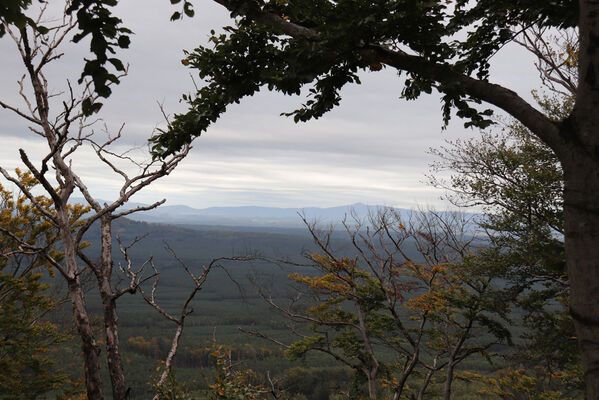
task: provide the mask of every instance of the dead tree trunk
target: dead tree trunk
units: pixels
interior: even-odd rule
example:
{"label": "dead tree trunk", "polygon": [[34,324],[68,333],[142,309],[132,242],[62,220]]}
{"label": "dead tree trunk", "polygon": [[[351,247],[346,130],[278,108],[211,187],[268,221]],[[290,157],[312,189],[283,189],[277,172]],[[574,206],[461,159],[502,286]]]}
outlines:
{"label": "dead tree trunk", "polygon": [[86,307],[83,289],[80,278],[80,269],[77,260],[77,256],[75,251],[76,247],[72,234],[68,213],[65,207],[58,206],[57,211],[61,238],[64,248],[64,255],[69,296],[72,304],[73,315],[78,333],[81,339],[82,350],[85,373],[85,380],[88,400],[99,400],[103,399],[103,391],[99,360],[100,348],[96,342]]}
{"label": "dead tree trunk", "polygon": [[69,296],[72,304],[73,314],[75,320],[77,331],[81,339],[85,374],[85,378],[87,394],[87,398],[91,400],[99,400],[103,399],[102,381],[100,375],[99,362],[100,348],[97,344],[94,337],[85,305],[84,295],[79,277],[76,277],[68,281],[68,286]]}
{"label": "dead tree trunk", "polygon": [[125,379],[123,370],[119,344],[118,325],[118,318],[116,300],[112,288],[110,280],[112,276],[113,265],[112,254],[112,221],[110,216],[106,215],[101,218],[101,239],[102,243],[101,268],[101,273],[97,274],[98,286],[100,293],[103,306],[103,313],[107,356],[108,368],[111,381],[114,400],[126,400],[128,393],[128,389],[125,384]]}

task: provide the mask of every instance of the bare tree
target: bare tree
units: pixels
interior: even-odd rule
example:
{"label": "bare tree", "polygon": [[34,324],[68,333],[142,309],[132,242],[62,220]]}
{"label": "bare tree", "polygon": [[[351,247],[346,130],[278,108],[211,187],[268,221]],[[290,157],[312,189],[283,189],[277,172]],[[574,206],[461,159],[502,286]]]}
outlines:
{"label": "bare tree", "polygon": [[[290,329],[299,339],[290,345],[258,332],[247,332],[282,345],[290,356],[300,356],[313,351],[324,353],[361,374],[366,379],[369,398],[378,398],[380,383],[389,388],[388,395],[395,400],[405,395],[408,378],[418,375],[422,377],[417,386],[410,384],[413,398],[424,399],[435,376],[441,373],[445,375],[444,398],[450,398],[455,368],[468,357],[487,352],[493,344],[509,340],[509,332],[498,322],[507,317],[504,310],[493,309],[492,286],[493,276],[483,273],[476,273],[468,259],[475,254],[477,237],[472,234],[472,225],[464,215],[456,213],[416,212],[406,219],[395,209],[384,209],[364,222],[356,217],[346,219],[342,224],[345,238],[349,240],[350,248],[337,248],[343,242],[334,230],[318,230],[317,224],[304,220],[318,249],[317,253],[307,255],[315,270],[315,274],[292,274],[291,279],[298,283],[296,296],[287,304],[281,304],[261,290],[260,294],[268,303],[291,321]],[[492,335],[482,342],[473,340],[473,334],[487,331]],[[388,361],[391,354],[395,360]]]}
{"label": "bare tree", "polygon": [[535,65],[542,83],[547,88],[553,92],[565,97],[570,98],[576,95],[579,78],[578,73],[579,36],[577,29],[570,29],[557,31],[544,27],[532,26],[522,30],[520,34],[516,36],[515,41],[529,51],[537,58]]}
{"label": "bare tree", "polygon": [[[259,258],[251,255],[245,256],[219,257],[211,260],[207,265],[203,267],[199,274],[193,272],[191,268],[180,258],[170,246],[166,243],[166,249],[185,271],[191,280],[193,285],[182,304],[178,314],[174,315],[161,306],[157,300],[157,290],[159,283],[160,273],[150,256],[138,269],[134,269],[132,259],[129,253],[129,249],[143,238],[138,237],[126,247],[117,235],[119,249],[125,260],[125,266],[120,265],[120,269],[127,279],[129,284],[126,290],[139,292],[145,301],[161,315],[166,319],[174,323],[176,328],[171,341],[171,345],[164,361],[164,366],[155,387],[159,390],[166,382],[172,371],[173,363],[183,331],[186,317],[192,313],[193,309],[190,305],[195,296],[202,288],[206,282],[209,273],[216,268],[225,269],[224,262],[240,261],[246,262],[255,260]],[[144,275],[144,269],[148,264],[154,272],[150,275]],[[149,290],[143,286],[146,281],[153,281]],[[157,393],[152,399],[157,400],[161,397]]]}
{"label": "bare tree", "polygon": [[[18,90],[26,110],[0,100],[0,106],[14,113],[30,124],[29,131],[35,137],[41,138],[46,146],[46,154],[37,161],[30,158],[26,149],[19,149],[20,159],[52,200],[53,206],[49,209],[40,204],[37,197],[16,177],[0,166],[0,171],[5,178],[17,186],[37,209],[57,231],[65,255],[60,259],[55,259],[48,253],[43,254],[66,281],[76,327],[82,344],[87,394],[89,399],[103,399],[104,391],[100,371],[100,347],[93,332],[86,306],[81,276],[84,272],[90,271],[96,282],[102,303],[106,356],[114,399],[126,399],[129,390],[125,383],[119,343],[117,301],[124,294],[139,291],[143,279],[133,275],[127,287],[119,288],[114,285],[113,257],[112,252],[113,238],[112,225],[115,220],[138,211],[150,210],[162,204],[165,200],[131,209],[121,208],[134,195],[157,180],[170,174],[189,152],[190,146],[163,160],[139,162],[126,152],[118,152],[115,147],[122,134],[123,126],[112,135],[106,126],[100,131],[94,128],[102,121],[85,118],[80,107],[86,99],[95,102],[97,95],[90,90],[90,81],[75,87],[67,80],[66,92],[55,93],[50,91],[45,72],[48,65],[62,56],[58,48],[68,38],[76,23],[66,12],[61,21],[49,27],[48,32],[43,34],[26,26],[19,30],[3,25],[14,42],[27,71],[18,82]],[[73,155],[90,149],[104,169],[122,180],[115,200],[101,204],[93,195],[80,174],[73,167]],[[97,261],[82,251],[86,232],[99,224],[101,253]],[[79,190],[91,210],[80,220],[75,222],[70,212],[72,197]],[[197,287],[186,303],[179,319],[181,327],[188,303],[206,278],[207,269],[197,278],[188,270]],[[43,18],[48,3],[44,3],[37,19],[38,23]],[[175,346],[169,360],[174,356]]]}

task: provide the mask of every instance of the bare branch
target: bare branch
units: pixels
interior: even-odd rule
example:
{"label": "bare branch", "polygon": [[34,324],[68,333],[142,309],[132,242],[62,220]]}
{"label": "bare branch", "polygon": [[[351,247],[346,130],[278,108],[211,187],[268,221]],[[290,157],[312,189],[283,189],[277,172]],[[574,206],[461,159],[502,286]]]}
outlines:
{"label": "bare branch", "polygon": [[543,85],[547,87],[552,91],[566,97],[576,96],[578,79],[578,60],[577,60],[579,44],[578,34],[576,30],[565,30],[553,35],[549,29],[533,26],[526,29],[522,30],[522,34],[515,37],[514,41],[525,48],[538,58],[535,64]]}
{"label": "bare branch", "polygon": [[17,108],[5,103],[1,101],[0,102],[0,106],[5,109],[8,109],[14,112],[18,115],[27,120],[33,123],[41,126],[42,122],[38,119],[32,116],[30,116],[21,111]]}
{"label": "bare branch", "polygon": [[146,206],[138,206],[134,208],[117,213],[112,215],[112,219],[116,219],[125,216],[129,215],[136,212],[143,211],[148,211],[154,209],[158,207],[166,202],[166,198],[156,202],[150,205]]}
{"label": "bare branch", "polygon": [[263,334],[259,332],[255,331],[248,330],[240,327],[238,327],[238,330],[250,336],[257,337],[263,339],[264,339],[284,348],[289,348],[289,346],[284,343],[269,336]]}

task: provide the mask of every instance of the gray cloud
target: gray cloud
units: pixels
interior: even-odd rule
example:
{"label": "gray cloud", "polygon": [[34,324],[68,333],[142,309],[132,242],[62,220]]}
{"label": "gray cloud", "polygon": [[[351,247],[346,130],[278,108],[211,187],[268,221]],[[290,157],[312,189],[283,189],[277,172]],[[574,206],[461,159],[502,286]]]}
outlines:
{"label": "gray cloud", "polygon": [[[422,184],[430,159],[425,150],[440,145],[444,140],[476,135],[476,131],[463,129],[461,121],[455,119],[447,130],[441,131],[440,103],[437,95],[426,96],[414,103],[399,99],[403,80],[392,69],[362,74],[363,85],[345,88],[341,106],[320,119],[301,125],[278,115],[296,108],[305,99],[264,92],[233,106],[207,133],[194,142],[192,153],[173,174],[134,199],[146,203],[166,196],[169,204],[186,204],[194,207],[256,205],[292,207],[341,205],[358,202],[405,206],[423,203],[440,205],[440,192]],[[193,88],[189,72],[180,62],[184,51],[205,43],[210,29],[229,23],[226,11],[210,2],[199,3],[196,18],[173,23],[167,21],[173,9],[165,0],[120,2],[117,12],[134,32],[131,49],[120,54],[130,65],[130,73],[114,91],[101,113],[113,133],[124,121],[126,125],[121,147],[142,146],[134,152],[142,158],[146,141],[155,127],[164,123],[157,104],[162,102],[169,113],[182,112],[186,109],[178,100],[181,94]],[[538,85],[530,57],[519,48],[508,47],[493,60],[493,77],[530,99],[529,92]],[[19,165],[17,147],[28,147],[33,158],[43,156],[43,143],[31,134],[25,134],[26,125],[5,110],[0,110],[0,156],[6,169]],[[95,162],[91,152],[87,151],[73,161],[98,197],[112,198],[120,181]],[[14,82],[22,73],[21,63],[15,56],[14,45],[6,38],[0,40],[1,99],[18,103]],[[47,74],[57,89],[65,84],[66,77],[76,82],[86,51],[82,46],[67,44],[64,57]]]}

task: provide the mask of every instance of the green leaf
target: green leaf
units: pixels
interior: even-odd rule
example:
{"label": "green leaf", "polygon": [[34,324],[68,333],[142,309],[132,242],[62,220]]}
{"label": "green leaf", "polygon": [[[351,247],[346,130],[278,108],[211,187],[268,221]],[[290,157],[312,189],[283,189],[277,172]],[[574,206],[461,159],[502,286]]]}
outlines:
{"label": "green leaf", "polygon": [[113,58],[109,58],[108,61],[119,71],[125,71],[125,68],[123,64],[119,59]]}
{"label": "green leaf", "polygon": [[191,18],[192,17],[193,17],[195,13],[193,9],[193,5],[191,3],[187,2],[185,2],[183,9],[186,16]]}
{"label": "green leaf", "polygon": [[120,36],[117,42],[119,47],[122,48],[128,48],[130,44],[130,38],[127,36]]}
{"label": "green leaf", "polygon": [[39,25],[38,26],[37,24],[36,29],[40,34],[46,34],[50,31],[49,30],[47,27]]}

